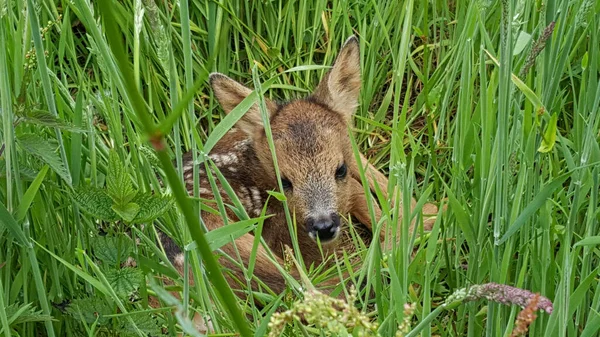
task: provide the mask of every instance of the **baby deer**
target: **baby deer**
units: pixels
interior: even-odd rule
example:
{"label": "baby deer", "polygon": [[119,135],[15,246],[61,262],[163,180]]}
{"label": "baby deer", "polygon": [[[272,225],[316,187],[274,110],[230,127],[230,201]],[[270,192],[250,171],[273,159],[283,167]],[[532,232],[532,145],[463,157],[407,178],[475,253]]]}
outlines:
{"label": "baby deer", "polygon": [[[361,80],[358,39],[352,35],[345,43],[332,68],[324,77],[312,95],[285,103],[279,103],[265,99],[282,184],[289,209],[295,216],[298,226],[297,240],[304,262],[308,265],[321,262],[322,258],[317,239],[330,254],[336,249],[343,249],[340,234],[348,224],[343,223],[340,216],[348,214],[372,230],[373,223],[369,214],[368,203],[360,177],[359,164],[365,169],[370,190],[387,191],[388,179],[361,155],[359,163],[354,157],[349,132],[353,115],[357,109]],[[278,190],[278,182],[259,106],[257,102],[215,146],[208,156],[227,180],[250,216],[260,215],[268,195],[267,191]],[[265,220],[261,236],[277,257],[278,262],[283,264],[283,247],[293,247],[282,204],[272,198],[267,205],[267,214],[273,215]],[[214,73],[210,77],[210,83],[220,104],[228,114],[253,91],[222,74]],[[285,289],[284,279],[268,257],[264,248],[259,245],[253,274],[277,293]],[[231,257],[240,256],[246,266],[251,255],[255,238],[249,232],[220,249]],[[246,284],[243,269],[230,259],[220,258],[221,264],[231,272],[227,279],[233,287],[239,288],[238,284]],[[209,231],[225,225],[221,215],[202,211],[201,216]],[[214,198],[203,164],[200,169],[200,198]],[[184,177],[190,194],[193,189],[193,162],[189,154],[184,157]],[[219,194],[225,203],[232,202],[219,184]],[[424,213],[437,214],[437,207],[426,204]],[[239,220],[229,207],[227,217],[232,222]],[[381,217],[381,210],[374,201],[376,219]]]}

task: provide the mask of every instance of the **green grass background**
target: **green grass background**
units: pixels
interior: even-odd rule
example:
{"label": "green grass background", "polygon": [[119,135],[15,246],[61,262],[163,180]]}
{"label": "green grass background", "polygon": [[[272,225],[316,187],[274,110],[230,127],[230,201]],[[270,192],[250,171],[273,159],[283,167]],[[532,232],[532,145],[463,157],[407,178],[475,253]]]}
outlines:
{"label": "green grass background", "polygon": [[[432,233],[418,239],[405,235],[384,262],[376,244],[359,252],[364,263],[354,280],[366,286],[357,303],[378,325],[381,336],[394,336],[406,303],[416,304],[413,326],[426,319],[430,321],[412,332],[424,336],[509,336],[520,308],[478,300],[446,310],[436,310],[454,290],[492,281],[538,292],[555,302],[553,315],[540,313],[530,329],[530,336],[596,336],[600,328],[600,180],[600,54],[600,1],[390,1],[306,1],[138,1],[32,0],[0,2],[0,98],[2,149],[0,160],[0,336],[90,336],[176,334],[195,311],[212,319],[217,335],[265,335],[269,316],[278,308],[288,308],[301,295],[291,289],[284,295],[264,293],[265,307],[234,301],[230,290],[211,271],[216,267],[205,244],[197,251],[191,239],[212,240],[201,232],[196,213],[202,201],[185,198],[179,182],[181,153],[192,150],[199,159],[232,123],[224,117],[206,81],[210,71],[220,71],[254,88],[259,83],[268,98],[288,99],[305,95],[314,88],[348,36],[355,33],[360,39],[363,85],[355,123],[357,147],[387,174],[396,193],[444,203],[448,206]],[[104,187],[110,148],[115,150],[138,191],[162,191],[157,175],[164,177],[178,204],[154,222],[154,226],[128,226],[121,222],[102,223],[82,211],[73,199],[72,188]],[[186,260],[193,268],[180,278],[156,243],[156,226],[187,246]],[[148,307],[148,296],[166,289],[179,292],[184,301],[170,300],[163,294],[160,308]],[[283,334],[290,335],[327,335],[327,331],[294,323]],[[110,237],[122,237],[127,229],[141,244],[113,244],[99,235],[99,228]],[[133,275],[121,274],[119,264],[128,254],[139,259]],[[231,235],[261,227],[254,221]],[[321,273],[318,269],[308,274],[317,280]]]}

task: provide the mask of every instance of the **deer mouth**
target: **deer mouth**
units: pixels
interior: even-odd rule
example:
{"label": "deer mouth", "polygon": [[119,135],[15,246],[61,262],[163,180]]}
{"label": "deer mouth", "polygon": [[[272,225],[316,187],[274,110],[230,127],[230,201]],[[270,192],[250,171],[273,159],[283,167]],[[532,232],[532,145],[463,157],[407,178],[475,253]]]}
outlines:
{"label": "deer mouth", "polygon": [[320,242],[322,244],[329,244],[335,242],[340,236],[341,231],[341,227],[339,226],[334,226],[336,227],[330,229],[326,232],[322,231],[314,231],[310,230],[308,234],[310,238],[316,242]]}
{"label": "deer mouth", "polygon": [[337,212],[323,212],[309,215],[305,220],[306,224],[306,227],[309,237],[315,241],[319,241],[322,243],[327,243],[332,242],[338,238],[340,233],[340,218]]}

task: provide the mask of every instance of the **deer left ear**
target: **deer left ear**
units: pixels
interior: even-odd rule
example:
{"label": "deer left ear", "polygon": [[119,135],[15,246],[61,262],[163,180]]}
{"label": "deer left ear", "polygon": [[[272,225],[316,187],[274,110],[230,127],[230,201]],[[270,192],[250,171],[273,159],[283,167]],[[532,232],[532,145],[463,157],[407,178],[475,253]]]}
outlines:
{"label": "deer left ear", "polygon": [[313,98],[328,106],[333,110],[343,115],[346,120],[350,120],[357,108],[361,84],[360,53],[360,49],[358,39],[354,35],[347,39],[336,59],[332,68],[321,81],[313,94]]}
{"label": "deer left ear", "polygon": [[[211,86],[219,102],[223,108],[227,115],[253,91],[232,79],[220,73],[213,73],[209,77]],[[249,109],[243,117],[236,123],[236,127],[251,136],[264,127],[260,110],[256,102]],[[274,102],[265,98],[265,103],[270,117],[277,109],[277,104]]]}

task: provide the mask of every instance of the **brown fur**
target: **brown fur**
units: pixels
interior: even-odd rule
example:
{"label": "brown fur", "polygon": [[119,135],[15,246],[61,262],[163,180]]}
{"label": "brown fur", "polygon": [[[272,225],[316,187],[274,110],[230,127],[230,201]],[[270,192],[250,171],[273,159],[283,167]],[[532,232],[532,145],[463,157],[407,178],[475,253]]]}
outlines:
{"label": "brown fur", "polygon": [[[361,81],[360,76],[359,44],[355,37],[351,37],[345,44],[332,67],[311,96],[281,105],[266,99],[266,104],[281,177],[291,181],[292,188],[285,191],[290,211],[295,214],[298,227],[297,237],[300,250],[306,265],[321,262],[322,258],[316,242],[309,234],[309,218],[328,216],[334,214],[351,215],[372,230],[372,224],[367,205],[367,201],[359,174],[359,164],[367,169],[369,188],[374,192],[376,184],[381,191],[387,191],[388,179],[361,155],[361,163],[357,163],[352,150],[348,130],[357,107]],[[251,217],[258,216],[267,198],[267,191],[278,190],[278,183],[258,104],[254,104],[230,132],[225,135],[212,150],[209,156],[227,180]],[[293,247],[281,203],[271,198],[266,213],[274,215],[265,221],[262,235],[266,243],[276,255],[277,261],[283,265],[283,250],[285,246]],[[212,74],[210,78],[211,85],[217,98],[227,114],[253,91],[221,74]],[[269,259],[265,250],[259,245],[254,274],[276,292],[281,292],[285,287],[284,279]],[[255,238],[249,233],[222,247],[223,252],[235,258],[238,254],[247,266]],[[228,279],[232,286],[239,287],[236,279],[246,283],[241,269],[227,258],[220,258],[221,264],[233,274]],[[210,231],[225,225],[220,215],[202,212],[201,217]],[[204,164],[200,168],[200,193],[202,198],[214,198],[207,179]],[[193,165],[190,155],[184,157],[184,176],[186,180],[188,191],[192,191]],[[343,240],[338,239],[324,245],[328,254],[341,247]],[[347,166],[347,175],[342,178],[335,176],[343,163]],[[228,209],[228,223],[238,221],[233,211]],[[219,187],[221,196],[225,203],[232,204],[225,192]],[[381,218],[381,211],[374,201],[376,219]],[[434,205],[427,205],[426,212],[438,213]]]}

